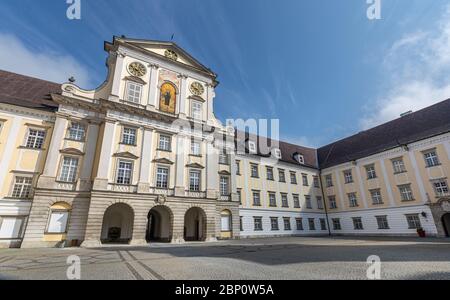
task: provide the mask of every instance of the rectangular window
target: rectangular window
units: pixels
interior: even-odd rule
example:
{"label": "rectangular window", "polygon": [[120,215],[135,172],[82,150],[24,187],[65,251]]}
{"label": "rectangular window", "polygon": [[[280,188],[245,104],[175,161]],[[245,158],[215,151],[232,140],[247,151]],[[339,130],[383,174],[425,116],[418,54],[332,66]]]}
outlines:
{"label": "rectangular window", "polygon": [[308,209],[312,209],[312,205],[311,196],[307,195],[305,197],[306,208]]}
{"label": "rectangular window", "polygon": [[325,178],[326,182],[326,186],[328,187],[332,187],[333,185],[332,175],[326,175]]}
{"label": "rectangular window", "polygon": [[321,231],[322,230],[327,230],[326,221],[324,218],[320,218]]}
{"label": "rectangular window", "polygon": [[361,217],[354,217],[353,219],[352,217],[354,228],[354,230],[363,230],[363,226],[362,219]]}
{"label": "rectangular window", "polygon": [[61,172],[59,177],[59,181],[65,182],[69,182],[71,183],[76,181],[77,171],[79,159],[74,157],[63,157]]}
{"label": "rectangular window", "polygon": [[0,220],[0,239],[16,239],[21,237],[24,220],[23,218],[11,217],[1,217]]}
{"label": "rectangular window", "polygon": [[274,169],[270,167],[266,167],[267,180],[271,180],[272,182],[274,179],[273,170]]}
{"label": "rectangular window", "polygon": [[270,218],[271,224],[271,230],[275,231],[279,230],[278,218],[276,217],[272,217]]}
{"label": "rectangular window", "polygon": [[313,231],[314,229],[315,231],[315,219],[313,218],[309,218],[308,220],[309,230]]}
{"label": "rectangular window", "polygon": [[288,231],[291,230],[291,225],[290,218],[288,217],[284,217],[283,220],[284,226],[284,230]]}
{"label": "rectangular window", "polygon": [[398,186],[402,202],[403,201],[413,201],[414,199],[410,184],[406,184],[408,185],[404,185]]}
{"label": "rectangular window", "polygon": [[333,218],[332,221],[333,226],[333,230],[341,230],[341,226],[340,219],[338,218]]}
{"label": "rectangular window", "polygon": [[200,142],[193,140],[191,140],[191,155],[198,156],[202,155],[201,154],[200,146]]}
{"label": "rectangular window", "polygon": [[227,153],[226,149],[222,149],[219,154],[219,164],[226,165],[230,164],[229,163],[229,155]]}
{"label": "rectangular window", "polygon": [[344,175],[345,183],[348,184],[353,182],[352,171],[350,170],[346,170],[348,171],[344,171]]}
{"label": "rectangular window", "polygon": [[417,229],[422,228],[419,216],[418,214],[408,214],[410,215],[406,215],[406,217],[409,229]]}
{"label": "rectangular window", "polygon": [[269,192],[269,206],[271,207],[275,207],[277,206],[276,199],[276,194],[272,192]]}
{"label": "rectangular window", "polygon": [[240,231],[243,231],[243,218],[244,217],[240,216]]}
{"label": "rectangular window", "polygon": [[393,169],[395,174],[402,173],[406,172],[406,168],[404,164],[404,162],[402,158],[397,158],[392,160]]}
{"label": "rectangular window", "polygon": [[377,177],[375,167],[372,163],[372,165],[369,165],[365,167],[366,171],[367,177],[368,180],[373,179],[375,179]]}
{"label": "rectangular window", "polygon": [[66,232],[69,213],[68,211],[52,211],[49,220],[48,226],[47,233],[64,233]]}
{"label": "rectangular window", "polygon": [[436,166],[440,164],[439,161],[436,150],[430,150],[428,151],[423,153],[425,161],[427,167],[431,167]]}
{"label": "rectangular window", "polygon": [[303,223],[303,219],[301,218],[296,218],[296,226],[297,230],[301,231],[304,230]]}
{"label": "rectangular window", "polygon": [[373,205],[379,205],[383,204],[383,202],[380,189],[373,189],[375,190],[370,190],[371,197]]}
{"label": "rectangular window", "polygon": [[24,199],[30,198],[31,194],[32,184],[32,177],[30,177],[16,176],[14,185],[12,195],[13,198]]}
{"label": "rectangular window", "polygon": [[317,176],[313,176],[313,186],[316,188],[320,188],[320,186],[319,177]]}
{"label": "rectangular window", "polygon": [[236,175],[240,175],[240,161],[236,160],[235,164],[236,162]]}
{"label": "rectangular window", "polygon": [[294,208],[300,208],[300,204],[299,195],[297,194],[293,194],[293,198]]}
{"label": "rectangular window", "polygon": [[72,122],[70,127],[68,131],[68,138],[75,141],[80,141],[84,140],[85,136],[85,126],[80,123],[74,122]]}
{"label": "rectangular window", "polygon": [[191,110],[192,108],[191,114],[192,118],[196,120],[201,120],[202,118],[202,103],[198,101],[192,101],[192,105]]}
{"label": "rectangular window", "polygon": [[376,216],[377,223],[378,225],[378,229],[389,229],[389,226],[387,216]]}
{"label": "rectangular window", "polygon": [[278,169],[279,177],[279,182],[286,182],[285,173],[285,171],[281,169]]}
{"label": "rectangular window", "polygon": [[337,207],[336,197],[334,196],[329,196],[328,198],[330,209],[336,209]]}
{"label": "rectangular window", "polygon": [[253,191],[253,205],[256,206],[261,206],[260,196],[260,192],[258,191]]}
{"label": "rectangular window", "polygon": [[307,186],[309,185],[308,181],[308,177],[307,174],[302,174],[302,178],[303,186]]}
{"label": "rectangular window", "polygon": [[262,221],[262,217],[253,217],[254,219],[254,230],[257,231],[261,231],[263,230]]}
{"label": "rectangular window", "polygon": [[220,176],[220,192],[221,196],[228,196],[230,195],[229,182],[229,177],[227,176]]}
{"label": "rectangular window", "polygon": [[44,143],[45,137],[45,130],[29,129],[26,143],[26,147],[29,148],[38,149],[42,149]]}
{"label": "rectangular window", "polygon": [[356,207],[358,206],[358,202],[357,198],[356,193],[350,193],[348,194],[349,206],[352,207]]}
{"label": "rectangular window", "polygon": [[201,172],[200,170],[190,170],[190,191],[196,192],[200,191]]}
{"label": "rectangular window", "polygon": [[434,180],[433,184],[435,191],[436,195],[439,196],[444,196],[449,195],[449,191],[447,181],[443,179],[435,181]]}
{"label": "rectangular window", "polygon": [[123,128],[122,139],[122,143],[126,145],[136,145],[136,129],[132,128],[125,127]]}
{"label": "rectangular window", "polygon": [[321,196],[317,196],[316,199],[317,203],[317,207],[318,209],[322,209],[324,208],[323,205],[323,201]]}
{"label": "rectangular window", "polygon": [[249,165],[251,166],[251,177],[256,178],[258,178],[259,177],[258,166],[259,165],[253,164]]}
{"label": "rectangular window", "polygon": [[157,166],[156,183],[156,187],[158,188],[167,189],[168,187],[169,172],[169,168],[167,167],[159,166],[158,168]]}
{"label": "rectangular window", "polygon": [[239,200],[240,205],[242,205],[242,190],[241,189],[237,189],[238,200]]}
{"label": "rectangular window", "polygon": [[119,160],[117,172],[117,177],[116,182],[117,184],[130,185],[131,183],[132,171],[133,167],[133,163],[128,161]]}
{"label": "rectangular window", "polygon": [[290,172],[290,178],[291,184],[297,184],[297,177],[295,172]]}
{"label": "rectangular window", "polygon": [[140,103],[141,96],[142,92],[142,85],[134,82],[128,82],[127,85],[127,96],[126,100],[135,103]]}
{"label": "rectangular window", "polygon": [[159,137],[159,139],[158,150],[167,151],[171,151],[171,136],[161,134]]}
{"label": "rectangular window", "polygon": [[283,193],[281,193],[282,207],[287,208],[289,207],[288,198],[287,194]]}

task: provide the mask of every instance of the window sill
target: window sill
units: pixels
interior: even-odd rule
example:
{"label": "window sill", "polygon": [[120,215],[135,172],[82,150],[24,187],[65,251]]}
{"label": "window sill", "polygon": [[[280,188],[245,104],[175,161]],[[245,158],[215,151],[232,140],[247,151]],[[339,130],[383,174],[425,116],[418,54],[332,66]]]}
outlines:
{"label": "window sill", "polygon": [[203,156],[200,154],[189,154],[189,156],[193,157],[197,157],[200,158]]}
{"label": "window sill", "polygon": [[129,146],[136,147],[137,146],[136,142],[135,144],[130,144],[122,142],[120,142],[119,145]]}
{"label": "window sill", "polygon": [[163,152],[167,152],[171,153],[172,151],[170,149],[168,150],[158,148],[155,150]]}
{"label": "window sill", "polygon": [[394,172],[394,175],[397,175],[407,173],[407,171],[403,171],[399,172]]}
{"label": "window sill", "polygon": [[43,148],[36,148],[24,146],[20,146],[17,148],[22,149],[29,150],[44,151],[47,149]]}
{"label": "window sill", "polygon": [[64,138],[64,140],[69,141],[83,143],[86,141],[84,138],[80,140],[69,138]]}
{"label": "window sill", "polygon": [[56,183],[65,184],[74,184],[78,181],[69,181],[55,180]]}
{"label": "window sill", "polygon": [[431,168],[439,166],[441,166],[441,163],[439,163],[437,164],[428,166],[427,164],[426,168]]}

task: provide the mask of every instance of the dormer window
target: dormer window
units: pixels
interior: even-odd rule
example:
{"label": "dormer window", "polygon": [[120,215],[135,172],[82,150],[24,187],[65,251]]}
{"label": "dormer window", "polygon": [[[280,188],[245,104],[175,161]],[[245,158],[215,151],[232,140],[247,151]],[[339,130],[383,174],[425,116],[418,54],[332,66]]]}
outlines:
{"label": "dormer window", "polygon": [[273,153],[275,157],[275,158],[280,159],[282,158],[281,151],[280,149],[273,149]]}
{"label": "dormer window", "polygon": [[139,104],[141,99],[142,89],[142,85],[138,83],[130,81],[128,81],[127,86],[126,99],[127,101]]}
{"label": "dormer window", "polygon": [[255,142],[251,141],[249,141],[248,144],[248,148],[250,153],[256,153],[256,146]]}
{"label": "dormer window", "polygon": [[300,164],[304,164],[304,157],[303,155],[299,153],[295,153],[294,155],[294,159]]}

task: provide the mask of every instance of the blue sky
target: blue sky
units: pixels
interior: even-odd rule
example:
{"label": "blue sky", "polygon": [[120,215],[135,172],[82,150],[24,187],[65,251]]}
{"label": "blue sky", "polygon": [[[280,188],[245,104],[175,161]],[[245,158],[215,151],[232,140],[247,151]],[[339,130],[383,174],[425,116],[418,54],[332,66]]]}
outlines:
{"label": "blue sky", "polygon": [[450,97],[450,11],[446,0],[382,0],[381,20],[369,21],[366,16],[367,0],[167,0],[161,1],[151,0],[81,0],[81,20],[67,20],[66,15],[66,0],[5,0],[0,2],[0,68],[62,83],[73,74],[82,87],[94,88],[104,80],[106,73],[103,41],[110,41],[113,35],[125,35],[129,37],[168,40],[174,34],[174,41],[219,75],[220,84],[216,91],[215,113],[223,122],[228,118],[279,118],[281,139],[309,146],[320,146],[391,119],[408,110],[416,110]]}

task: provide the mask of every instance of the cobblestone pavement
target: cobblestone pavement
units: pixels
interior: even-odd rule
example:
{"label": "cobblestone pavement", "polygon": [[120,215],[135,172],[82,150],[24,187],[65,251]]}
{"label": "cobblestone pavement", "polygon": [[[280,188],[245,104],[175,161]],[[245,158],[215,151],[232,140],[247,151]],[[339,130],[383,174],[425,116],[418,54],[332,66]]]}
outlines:
{"label": "cobblestone pavement", "polygon": [[334,238],[293,237],[285,238],[250,239],[209,243],[163,244],[154,244],[139,247],[121,246],[113,246],[94,249],[71,248],[59,249],[0,249],[0,279],[66,279],[67,265],[67,256],[78,255],[81,260],[81,279],[149,279],[153,280],[172,279],[222,280],[243,279],[366,279],[367,258],[372,255],[378,255],[381,260],[381,279],[450,279],[450,239],[378,238]]}

